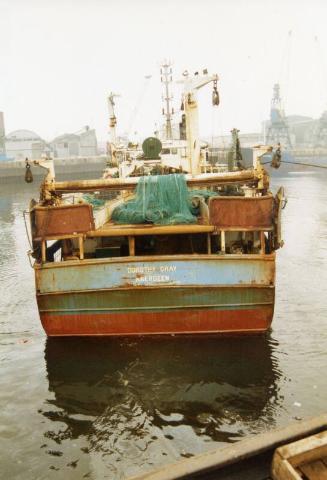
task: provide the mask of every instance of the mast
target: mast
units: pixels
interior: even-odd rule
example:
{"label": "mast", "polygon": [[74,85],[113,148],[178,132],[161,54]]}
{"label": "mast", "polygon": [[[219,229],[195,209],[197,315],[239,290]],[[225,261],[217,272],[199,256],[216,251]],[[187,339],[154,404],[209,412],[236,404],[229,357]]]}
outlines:
{"label": "mast", "polygon": [[197,72],[191,77],[187,71],[183,72],[184,79],[180,81],[184,84],[183,102],[186,118],[186,135],[188,146],[188,151],[190,162],[190,171],[193,176],[200,173],[200,143],[198,121],[198,111],[197,94],[198,90],[209,83],[214,82],[213,99],[213,104],[218,106],[219,100],[218,92],[216,86],[218,78],[218,74],[209,75],[205,69],[201,75]]}
{"label": "mast", "polygon": [[120,96],[111,92],[108,97],[108,102],[109,122],[109,139],[111,144],[115,145],[117,141],[116,131],[116,127],[117,121],[114,110],[115,103],[114,102],[114,98]]}
{"label": "mast", "polygon": [[161,81],[164,86],[164,94],[163,99],[165,103],[165,108],[163,109],[163,113],[166,117],[165,126],[165,136],[167,140],[172,140],[173,137],[172,132],[172,116],[174,112],[171,106],[171,101],[173,97],[171,93],[170,88],[172,81],[172,63],[166,60],[165,60],[161,66],[160,72],[161,74]]}

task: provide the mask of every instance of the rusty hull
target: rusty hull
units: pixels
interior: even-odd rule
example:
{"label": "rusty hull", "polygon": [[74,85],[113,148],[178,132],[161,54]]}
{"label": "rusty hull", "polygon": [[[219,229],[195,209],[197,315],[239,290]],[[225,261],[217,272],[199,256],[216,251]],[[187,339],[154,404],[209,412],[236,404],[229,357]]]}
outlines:
{"label": "rusty hull", "polygon": [[202,310],[163,312],[141,312],[118,314],[120,313],[96,313],[62,314],[40,313],[41,321],[44,329],[48,336],[106,336],[144,335],[151,334],[203,334],[207,333],[226,334],[246,334],[261,333],[267,331],[271,324],[273,313],[273,306],[265,306],[260,309],[247,309],[206,311]]}
{"label": "rusty hull", "polygon": [[275,254],[268,255],[186,256],[151,258],[96,259],[71,262],[50,263],[36,267],[37,300],[42,323],[47,335],[134,335],[157,334],[226,333],[248,333],[263,332],[270,328],[273,315],[274,301]]}

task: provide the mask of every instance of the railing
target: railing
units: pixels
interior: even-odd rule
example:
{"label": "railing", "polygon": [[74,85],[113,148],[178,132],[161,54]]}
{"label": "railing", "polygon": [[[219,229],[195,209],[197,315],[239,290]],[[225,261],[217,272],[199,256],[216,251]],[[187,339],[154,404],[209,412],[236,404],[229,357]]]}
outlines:
{"label": "railing", "polygon": [[[261,228],[245,228],[233,227],[221,229],[208,225],[176,225],[172,226],[138,226],[119,227],[115,226],[111,229],[101,229],[94,232],[90,232],[86,235],[64,235],[54,238],[49,237],[41,240],[41,259],[42,263],[49,262],[60,262],[63,258],[63,241],[78,239],[78,251],[75,250],[73,256],[69,256],[65,259],[72,260],[84,260],[85,256],[84,247],[84,240],[88,238],[101,238],[123,237],[127,239],[128,245],[128,255],[132,257],[136,256],[136,238],[141,236],[164,235],[176,236],[177,235],[206,234],[207,242],[207,248],[206,255],[230,255],[236,252],[228,252],[228,243],[226,236],[230,233],[238,233],[244,235],[251,233],[253,234],[253,251],[239,254],[255,254],[266,255],[266,249],[267,235],[273,231],[273,227],[269,228],[265,227]],[[213,236],[220,236],[220,250],[212,252],[212,240]],[[260,245],[254,248],[254,241],[256,233]],[[56,240],[52,245],[47,246],[47,241]],[[229,245],[233,245],[232,240]],[[152,256],[159,255],[154,253]]]}

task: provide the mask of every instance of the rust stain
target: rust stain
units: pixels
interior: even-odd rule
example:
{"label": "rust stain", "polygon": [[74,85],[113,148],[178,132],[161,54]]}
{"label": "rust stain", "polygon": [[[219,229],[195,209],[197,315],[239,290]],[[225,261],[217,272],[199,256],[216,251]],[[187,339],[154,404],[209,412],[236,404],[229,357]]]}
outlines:
{"label": "rust stain", "polygon": [[270,328],[273,314],[273,306],[263,306],[256,309],[220,310],[196,310],[182,311],[164,312],[116,313],[56,315],[45,313],[41,314],[41,321],[46,332],[49,336],[54,335],[135,335],[181,333],[232,333],[244,333],[263,332]]}
{"label": "rust stain", "polygon": [[257,197],[214,197],[209,200],[209,218],[210,224],[212,224],[219,228],[226,228],[230,227],[237,228],[271,228],[273,225],[273,206],[274,200],[272,196],[268,195],[269,196]]}
{"label": "rust stain", "polygon": [[85,233],[95,228],[94,223],[92,209],[91,205],[87,204],[78,204],[76,205],[69,205],[41,207],[39,206],[34,208],[35,214],[35,238],[41,238],[62,235],[68,235],[81,233]]}

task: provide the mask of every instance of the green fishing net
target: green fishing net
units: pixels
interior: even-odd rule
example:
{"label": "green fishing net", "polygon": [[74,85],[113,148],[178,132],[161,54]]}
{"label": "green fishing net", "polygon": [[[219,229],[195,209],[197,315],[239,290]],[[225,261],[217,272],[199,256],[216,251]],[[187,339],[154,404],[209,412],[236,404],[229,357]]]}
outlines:
{"label": "green fishing net", "polygon": [[94,209],[100,208],[101,207],[105,204],[105,200],[103,199],[97,198],[97,196],[96,195],[88,194],[83,194],[83,200],[92,205]]}
{"label": "green fishing net", "polygon": [[[115,208],[112,215],[112,220],[117,223],[126,224],[139,224],[150,223],[162,225],[184,224],[197,223],[196,213],[197,213],[192,204],[191,199],[193,195],[192,191],[188,190],[184,174],[172,174],[170,175],[146,176],[140,178],[136,189],[135,198]],[[198,189],[197,194],[205,197],[206,193]],[[208,196],[214,193],[206,191]]]}

